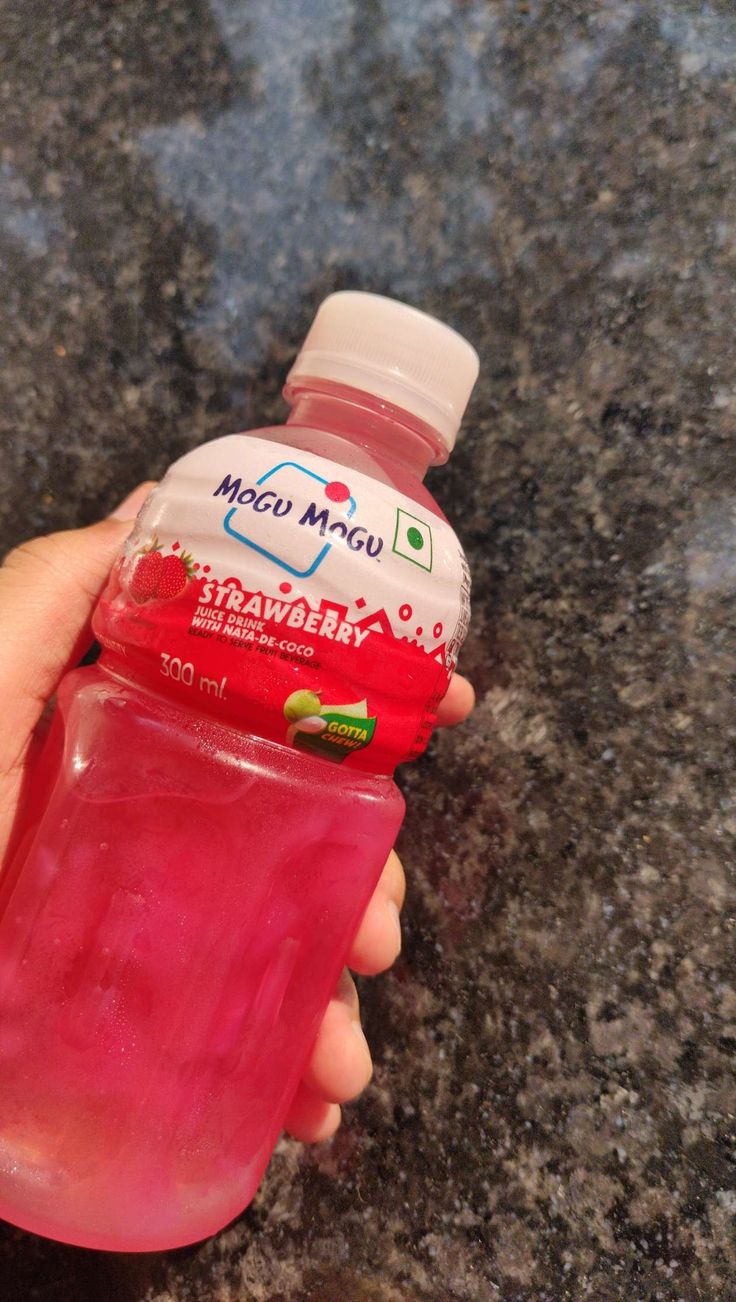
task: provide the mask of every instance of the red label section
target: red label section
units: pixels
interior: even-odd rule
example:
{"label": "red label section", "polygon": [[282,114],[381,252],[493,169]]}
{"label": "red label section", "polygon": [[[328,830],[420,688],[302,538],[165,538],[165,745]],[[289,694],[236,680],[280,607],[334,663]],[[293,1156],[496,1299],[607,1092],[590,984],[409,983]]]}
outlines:
{"label": "red label section", "polygon": [[[358,620],[348,618],[348,607],[323,598],[316,602],[294,594],[288,581],[277,583],[275,592],[249,591],[236,576],[217,577],[179,545],[164,553],[154,541],[118,562],[95,614],[94,633],[106,649],[105,662],[110,669],[261,737],[306,750],[330,762],[343,762],[373,772],[392,772],[397,763],[414,758],[425,748],[450,676],[447,647],[437,626],[438,644],[430,649],[394,634],[386,610],[363,604]],[[328,485],[327,496],[338,503],[347,486],[336,480]]]}

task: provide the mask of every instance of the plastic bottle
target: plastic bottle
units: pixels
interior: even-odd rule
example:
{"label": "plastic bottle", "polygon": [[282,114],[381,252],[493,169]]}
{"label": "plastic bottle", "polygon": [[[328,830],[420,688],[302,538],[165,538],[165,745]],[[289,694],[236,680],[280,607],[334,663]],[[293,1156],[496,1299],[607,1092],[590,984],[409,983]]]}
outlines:
{"label": "plastic bottle", "polygon": [[468,572],[455,536],[421,481],[429,464],[445,461],[478,370],[477,354],[458,334],[414,309],[379,296],[347,292],[324,301],[284,389],[292,411],[286,426],[222,438],[184,455],[151,494],[98,605],[93,626],[103,651],[96,665],[71,672],[61,686],[55,720],[35,778],[34,811],[0,885],[0,1215],[26,1229],[84,1246],[117,1250],[167,1249],[203,1238],[237,1215],[256,1191],[353,938],[403,816],[404,802],[391,777],[395,766],[424,749],[467,625]]}

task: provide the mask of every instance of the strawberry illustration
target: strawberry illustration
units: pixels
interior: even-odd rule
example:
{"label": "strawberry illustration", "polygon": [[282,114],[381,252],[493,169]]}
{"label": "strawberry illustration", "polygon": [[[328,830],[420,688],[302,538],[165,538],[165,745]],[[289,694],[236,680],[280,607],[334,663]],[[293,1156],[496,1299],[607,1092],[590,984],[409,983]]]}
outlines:
{"label": "strawberry illustration", "polygon": [[180,554],[170,554],[163,557],[159,568],[155,593],[157,599],[171,599],[183,592],[188,582],[193,576],[193,559],[191,555],[185,552]]}
{"label": "strawberry illustration", "polygon": [[153,543],[148,547],[140,552],[135,560],[134,567],[128,585],[131,596],[137,603],[141,604],[151,599],[155,596],[162,567],[163,559],[158,541],[154,539]]}
{"label": "strawberry illustration", "polygon": [[182,593],[198,567],[189,553],[179,551],[180,542],[173,543],[171,554],[164,555],[158,539],[154,538],[149,544],[138,552],[134,558],[132,571],[127,582],[129,593],[137,603],[142,604],[155,599],[164,600],[176,597]]}

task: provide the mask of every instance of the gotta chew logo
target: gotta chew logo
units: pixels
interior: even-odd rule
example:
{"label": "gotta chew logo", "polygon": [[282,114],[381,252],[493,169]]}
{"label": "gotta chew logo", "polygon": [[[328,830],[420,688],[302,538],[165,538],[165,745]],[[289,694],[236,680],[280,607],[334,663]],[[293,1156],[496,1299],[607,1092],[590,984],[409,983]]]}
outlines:
{"label": "gotta chew logo", "polygon": [[288,725],[286,736],[287,744],[319,755],[334,762],[342,762],[348,755],[369,745],[373,738],[376,726],[376,716],[369,717],[366,700],[344,705],[330,704],[325,706],[321,700],[321,692],[310,689],[301,689],[291,693],[284,703],[283,712]]}
{"label": "gotta chew logo", "polygon": [[[230,537],[252,549],[291,575],[300,578],[308,578],[317,571],[336,541],[344,543],[350,550],[374,560],[379,559],[384,547],[384,539],[353,520],[358,505],[346,484],[338,480],[330,480],[294,461],[283,461],[272,467],[250,485],[227,474],[212,495],[225,498],[230,506],[223,519],[223,528]],[[288,518],[292,528],[281,528],[277,522]]]}

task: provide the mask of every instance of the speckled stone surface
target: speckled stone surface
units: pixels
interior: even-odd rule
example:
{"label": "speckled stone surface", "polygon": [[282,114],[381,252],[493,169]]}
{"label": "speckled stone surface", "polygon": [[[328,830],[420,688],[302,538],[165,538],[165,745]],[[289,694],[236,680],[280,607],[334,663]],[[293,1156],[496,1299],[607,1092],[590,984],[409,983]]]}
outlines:
{"label": "speckled stone surface", "polygon": [[8,0],[0,9],[1,541],[95,517],[133,485],[200,440],[277,417],[279,382],[319,299],[336,286],[387,291],[445,317],[478,344],[483,372],[457,454],[432,485],[466,542],[475,582],[475,617],[463,664],[478,685],[478,712],[402,777],[411,806],[401,844],[410,878],[403,957],[392,974],[362,988],[377,1076],[334,1142],[310,1152],[283,1141],[254,1207],[218,1239],[179,1254],[124,1259],[59,1247],[5,1228],[0,1239],[0,1296],[9,1302],[440,1302],[727,1299],[736,1297],[736,1041],[734,839],[736,468],[733,328],[736,257],[736,13],[730,0],[649,3],[459,0],[84,0]]}

